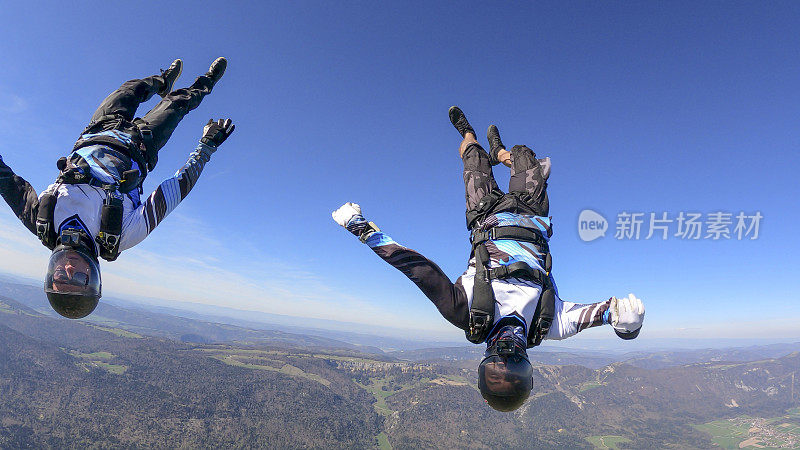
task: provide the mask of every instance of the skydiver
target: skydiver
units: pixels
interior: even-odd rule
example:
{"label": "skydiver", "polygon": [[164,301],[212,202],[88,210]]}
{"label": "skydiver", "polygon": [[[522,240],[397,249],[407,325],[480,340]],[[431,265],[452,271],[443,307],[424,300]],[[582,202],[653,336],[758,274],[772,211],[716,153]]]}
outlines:
{"label": "skydiver", "polygon": [[[62,316],[75,319],[87,316],[95,309],[101,296],[99,256],[111,262],[123,251],[139,243],[188,195],[211,156],[235,129],[230,119],[208,120],[198,146],[191,152],[185,165],[164,182],[142,203],[142,181],[156,166],[159,151],[166,143],[179,123],[188,112],[198,107],[204,97],[210,93],[225,71],[228,61],[220,56],[212,63],[207,73],[198,77],[190,87],[172,91],[173,85],[182,72],[182,61],[178,58],[161,74],[128,81],[102,101],[67,157],[60,158],[57,163],[60,173],[56,181],[37,197],[34,188],[0,159],[0,193],[17,217],[52,251],[44,282],[44,289],[51,307]],[[155,93],[162,97],[159,103],[142,118],[134,118],[138,105],[149,100]]]}
{"label": "skydiver", "polygon": [[[461,110],[454,106],[449,111],[450,120],[462,137],[459,152],[464,164],[463,174],[466,193],[467,227],[471,232],[472,249],[467,270],[453,284],[437,265],[417,252],[399,244],[363,216],[359,205],[348,202],[332,213],[334,220],[364,242],[379,256],[413,281],[449,322],[465,331],[468,340],[476,344],[486,342],[487,348],[478,369],[479,390],[489,405],[498,411],[512,411],[521,406],[528,397],[532,386],[532,369],[526,349],[539,345],[543,339],[564,339],[590,327],[610,324],[621,339],[634,339],[639,335],[644,319],[644,304],[633,295],[590,304],[579,304],[560,300],[551,270],[549,239],[552,233],[548,196],[546,190],[551,167],[550,158],[538,159],[531,149],[523,145],[514,146],[509,152],[503,144],[496,126],[491,124],[486,134],[491,148],[488,154],[477,142],[475,133]],[[500,162],[511,169],[509,193],[505,194],[499,189],[493,176],[492,167]]]}

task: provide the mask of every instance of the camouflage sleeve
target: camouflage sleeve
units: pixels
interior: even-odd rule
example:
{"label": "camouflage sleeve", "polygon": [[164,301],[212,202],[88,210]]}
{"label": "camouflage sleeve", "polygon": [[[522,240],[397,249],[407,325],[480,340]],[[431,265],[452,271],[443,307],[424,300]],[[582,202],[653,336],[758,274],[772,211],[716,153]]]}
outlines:
{"label": "camouflage sleeve", "polygon": [[400,245],[383,232],[374,232],[367,238],[366,243],[379,257],[400,271],[415,284],[430,300],[436,307],[445,319],[457,327],[464,330],[468,328],[469,307],[466,293],[459,280],[454,284],[435,263],[413,250]]}
{"label": "camouflage sleeve", "polygon": [[36,219],[38,207],[38,198],[35,190],[27,181],[15,174],[9,166],[5,164],[0,155],[0,194],[6,202],[11,208],[13,212],[32,233],[36,235]]}

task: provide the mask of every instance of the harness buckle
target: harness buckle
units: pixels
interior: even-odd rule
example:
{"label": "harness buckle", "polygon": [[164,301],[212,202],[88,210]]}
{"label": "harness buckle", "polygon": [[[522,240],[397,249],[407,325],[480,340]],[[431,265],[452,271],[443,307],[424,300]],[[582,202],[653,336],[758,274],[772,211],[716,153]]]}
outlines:
{"label": "harness buckle", "polygon": [[488,332],[490,317],[494,318],[492,313],[492,315],[481,312],[474,311],[470,311],[469,320],[469,329],[467,334],[467,338],[470,342],[479,343],[483,341],[487,332]]}
{"label": "harness buckle", "polygon": [[50,237],[51,227],[49,222],[43,221],[37,218],[36,225],[36,233],[39,240],[43,242],[47,246],[54,244],[54,243],[50,241]]}
{"label": "harness buckle", "polygon": [[473,231],[470,235],[470,241],[472,245],[477,245],[486,241],[490,240],[494,240],[496,237],[495,227],[488,230],[482,231]]}

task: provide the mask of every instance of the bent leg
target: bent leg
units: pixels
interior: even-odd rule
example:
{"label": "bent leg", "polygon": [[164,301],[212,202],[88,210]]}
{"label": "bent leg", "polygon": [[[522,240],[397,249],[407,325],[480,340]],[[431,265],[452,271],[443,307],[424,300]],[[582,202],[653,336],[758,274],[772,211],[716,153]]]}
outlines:
{"label": "bent leg", "polygon": [[176,128],[178,124],[188,112],[198,107],[204,97],[212,91],[213,81],[208,77],[204,75],[197,78],[191,86],[173,91],[166,96],[150,111],[141,119],[137,119],[136,123],[141,130],[152,132],[152,148],[148,148],[148,153],[153,152],[153,158],[157,161],[157,153],[166,143]]}
{"label": "bent leg", "polygon": [[493,176],[492,169],[487,152],[480,146],[474,138],[469,139],[472,135],[467,133],[467,138],[465,138],[461,145],[461,154],[464,165],[463,175],[465,187],[466,207],[467,211],[475,209],[483,198],[492,191],[500,190]]}
{"label": "bent leg", "polygon": [[540,216],[549,216],[549,201],[546,190],[550,171],[550,159],[537,160],[534,152],[526,146],[517,145],[511,149],[511,176],[509,184],[509,192],[517,192],[526,194],[524,202]]}
{"label": "bent leg", "polygon": [[158,75],[154,75],[143,79],[136,79],[125,82],[122,86],[113,92],[105,98],[92,116],[91,123],[95,123],[105,116],[117,115],[122,117],[128,121],[132,121],[134,117],[139,104],[146,102],[155,94],[164,83],[162,77]]}

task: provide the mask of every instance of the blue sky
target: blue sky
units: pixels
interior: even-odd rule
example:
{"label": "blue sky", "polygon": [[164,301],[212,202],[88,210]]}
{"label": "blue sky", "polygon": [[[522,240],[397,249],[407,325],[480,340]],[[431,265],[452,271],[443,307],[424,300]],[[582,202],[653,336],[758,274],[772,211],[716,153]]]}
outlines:
{"label": "blue sky", "polygon": [[[434,259],[454,279],[464,270],[469,249],[464,222],[459,137],[446,119],[449,105],[460,105],[479,133],[496,122],[507,145],[526,144],[554,161],[549,193],[555,229],[552,245],[554,270],[562,298],[588,303],[633,292],[645,301],[647,314],[644,337],[800,337],[800,304],[796,288],[800,250],[797,171],[800,167],[800,35],[800,4],[788,2],[552,2],[432,4],[428,2],[298,2],[175,2],[146,6],[120,2],[25,4],[0,1],[5,19],[0,37],[4,66],[0,84],[0,156],[40,191],[56,177],[55,160],[68,151],[101,99],[126,79],[147,76],[179,56],[186,64],[178,86],[187,85],[220,54],[230,59],[229,70],[212,95],[182,122],[144,185],[147,192],[182,165],[209,117],[228,116],[238,125],[236,133],[213,158],[193,192],[146,241],[104,268],[104,293],[117,296],[154,297],[286,314],[395,326],[439,336],[458,337],[414,285],[333,223],[329,213],[345,201],[360,202],[366,215],[398,241]],[[577,237],[577,216],[584,207],[600,212],[613,223],[618,212],[760,212],[764,216],[758,240],[614,240],[613,233],[588,244]],[[48,253],[5,207],[0,209],[0,271],[37,278],[43,274]],[[508,172],[498,165],[495,178],[507,187]],[[594,339],[611,334],[605,329],[585,333]]]}

